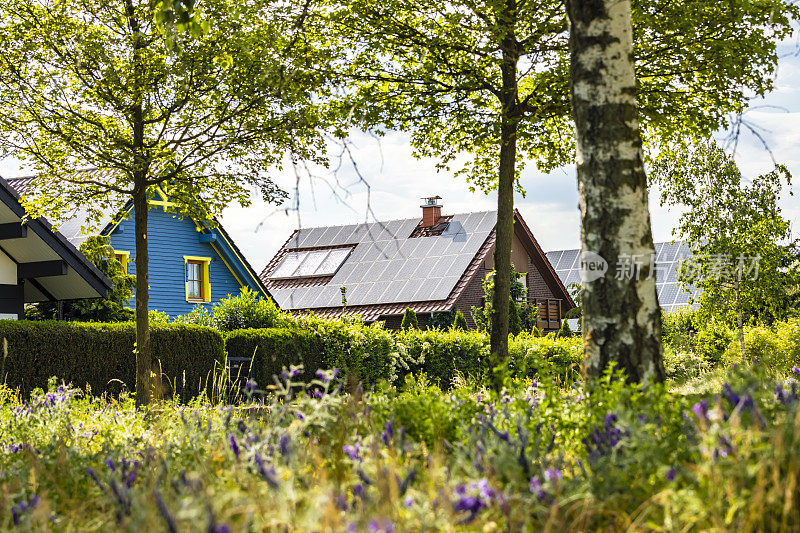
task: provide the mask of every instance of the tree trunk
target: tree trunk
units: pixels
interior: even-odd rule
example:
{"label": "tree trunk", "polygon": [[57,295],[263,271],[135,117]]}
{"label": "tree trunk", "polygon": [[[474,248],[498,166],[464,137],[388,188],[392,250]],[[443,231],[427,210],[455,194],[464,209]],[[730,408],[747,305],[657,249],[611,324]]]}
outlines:
{"label": "tree trunk", "polygon": [[140,406],[149,404],[153,390],[153,367],[149,323],[149,257],[147,239],[148,210],[147,185],[148,163],[145,152],[145,126],[142,95],[143,69],[142,50],[145,46],[141,33],[141,26],[132,0],[125,0],[126,14],[133,38],[134,88],[136,96],[130,109],[132,130],[132,151],[134,167],[133,175],[134,187],[133,191],[135,232],[136,263],[136,307],[135,311],[136,329],[136,405]]}
{"label": "tree trunk", "polygon": [[[654,247],[650,222],[647,185],[642,159],[641,139],[636,108],[630,0],[567,0],[567,9],[570,25],[570,87],[577,137],[577,161],[582,223],[582,267],[592,251],[608,263],[607,273],[593,281],[584,276],[583,289],[585,371],[589,377],[598,378],[612,363],[626,372],[627,380],[637,382],[649,378],[661,381],[665,378],[661,342],[661,313],[657,298],[654,274],[650,270]],[[618,269],[632,261],[643,264],[629,277]]]}
{"label": "tree trunk", "polygon": [[153,370],[149,323],[149,259],[147,237],[148,211],[147,190],[143,185],[135,189],[134,200],[135,244],[136,252],[136,310],[136,404],[140,406],[149,404],[153,388],[153,381],[150,376]]}
{"label": "tree trunk", "polygon": [[[511,279],[511,254],[514,218],[514,193],[517,132],[519,119],[518,108],[517,64],[519,59],[518,47],[513,29],[516,16],[516,3],[510,0],[506,5],[505,10],[496,17],[506,25],[507,31],[503,41],[503,60],[501,64],[502,77],[500,151],[498,178],[498,200],[495,249],[494,254],[495,271],[492,307],[490,349],[496,365],[508,359],[509,309]],[[495,381],[495,386],[501,385]]]}

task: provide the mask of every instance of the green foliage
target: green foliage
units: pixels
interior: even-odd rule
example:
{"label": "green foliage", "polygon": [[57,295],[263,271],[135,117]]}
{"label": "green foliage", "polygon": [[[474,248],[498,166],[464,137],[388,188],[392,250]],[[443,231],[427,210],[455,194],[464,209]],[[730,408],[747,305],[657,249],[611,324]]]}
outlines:
{"label": "green foliage", "polygon": [[562,325],[557,333],[556,337],[561,338],[568,338],[573,336],[573,333],[566,319],[562,321]]}
{"label": "green foliage", "polygon": [[280,310],[271,298],[261,298],[255,291],[245,286],[237,296],[228,296],[212,305],[211,312],[207,306],[196,305],[188,315],[182,315],[175,318],[176,322],[187,323],[215,327],[223,332],[231,331],[239,329],[285,327],[295,324],[291,316],[288,312]]}
{"label": "green foliage", "polygon": [[[488,337],[485,332],[474,331],[409,329],[390,333],[378,325],[365,326],[354,321],[330,320],[311,316],[300,319],[295,327],[239,330],[226,333],[226,346],[229,357],[254,357],[253,374],[259,384],[272,383],[272,375],[280,375],[283,369],[302,364],[304,368],[303,378],[312,379],[317,370],[335,368],[371,388],[382,381],[397,385],[409,374],[426,375],[428,380],[444,389],[450,389],[463,378],[486,378],[490,364],[488,354]],[[581,358],[580,339],[560,339],[522,334],[511,340],[512,372],[538,379],[549,374],[563,381],[573,381],[578,375]]]}
{"label": "green foliage", "polygon": [[[133,320],[133,310],[125,306],[133,294],[134,276],[128,274],[122,264],[116,259],[113,247],[108,244],[108,237],[102,236],[90,236],[78,248],[113,284],[113,288],[108,291],[106,297],[98,299],[76,300],[70,300],[62,302],[62,311],[64,320],[100,322],[121,322]],[[43,302],[30,305],[26,309],[26,318],[30,320],[48,320],[58,318],[58,304],[51,302]]]}
{"label": "green foliage", "polygon": [[798,285],[798,268],[789,268],[791,249],[779,243],[791,237],[790,224],[781,214],[779,203],[782,188],[791,178],[785,166],[779,165],[771,172],[745,182],[733,158],[710,141],[676,153],[671,160],[662,159],[654,168],[653,176],[660,182],[663,192],[662,203],[679,204],[689,209],[681,217],[677,234],[684,239],[694,255],[685,262],[678,276],[685,286],[700,288],[700,308],[705,317],[717,317],[741,328],[748,322],[787,318],[789,310],[784,308],[787,286]]}
{"label": "green foliage", "polygon": [[[523,331],[529,331],[534,326],[538,324],[538,308],[532,306],[526,301],[527,289],[517,272],[513,263],[511,269],[511,279],[509,309],[509,334],[517,334]],[[494,270],[486,276],[482,283],[484,294],[484,304],[483,308],[471,307],[471,314],[478,328],[485,331],[491,331],[493,308],[494,282]]]}
{"label": "green foliage", "polygon": [[469,329],[467,321],[463,313],[460,308],[456,309],[454,318],[451,326],[453,330],[465,331]]}
{"label": "green foliage", "polygon": [[[4,383],[12,388],[18,388],[26,396],[36,388],[46,388],[49,377],[54,376],[83,389],[87,384],[94,394],[110,393],[116,394],[125,389],[132,390],[135,380],[134,339],[136,330],[132,323],[101,324],[53,321],[0,321],[0,336],[7,344],[8,352],[4,359]],[[225,364],[224,342],[220,333],[213,329],[196,326],[172,324],[155,324],[151,333],[154,350],[154,360],[161,373],[159,389],[155,392],[167,397],[174,395],[187,401],[202,391],[211,391],[214,379],[222,374]]]}
{"label": "green foliage", "polygon": [[155,409],[137,409],[130,397],[99,398],[52,381],[23,400],[0,386],[0,476],[6,512],[0,514],[0,530],[48,530],[171,529],[292,530],[371,531],[545,531],[683,530],[792,531],[800,526],[799,496],[789,480],[800,477],[797,382],[771,379],[762,372],[738,366],[702,395],[683,396],[660,384],[628,385],[621,376],[609,373],[591,383],[575,382],[566,387],[550,380],[511,379],[500,393],[485,389],[480,380],[461,379],[447,391],[422,375],[405,379],[401,387],[380,387],[350,396],[331,372],[322,372],[306,384],[293,367],[267,391],[258,391],[234,406],[210,405],[203,395],[186,405],[165,400]]}
{"label": "green foliage", "polygon": [[452,310],[448,312],[439,312],[433,313],[428,320],[426,325],[426,329],[440,329],[445,330],[452,327],[456,316],[456,310]]}
{"label": "green foliage", "polygon": [[403,317],[401,323],[401,330],[418,329],[418,320],[415,312],[411,308],[407,308],[404,312]]}

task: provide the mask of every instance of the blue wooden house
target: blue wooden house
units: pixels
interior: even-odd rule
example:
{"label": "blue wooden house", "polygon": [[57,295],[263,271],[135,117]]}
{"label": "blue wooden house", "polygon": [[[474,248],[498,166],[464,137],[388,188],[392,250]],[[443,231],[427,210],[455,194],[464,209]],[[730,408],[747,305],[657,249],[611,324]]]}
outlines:
{"label": "blue wooden house", "polygon": [[[230,295],[236,296],[246,286],[264,297],[269,296],[266,288],[220,223],[213,228],[168,212],[169,200],[158,190],[151,201],[148,217],[150,308],[175,316],[189,313],[195,305],[211,305]],[[120,261],[130,274],[135,274],[135,244],[133,202],[128,200],[120,212],[110,213],[103,220],[104,227],[99,234],[108,237]],[[86,212],[77,207],[69,218],[60,224],[59,230],[77,248],[88,236],[83,228],[88,224]],[[9,183],[23,196],[34,177],[8,179]],[[134,306],[133,298],[128,305]]]}

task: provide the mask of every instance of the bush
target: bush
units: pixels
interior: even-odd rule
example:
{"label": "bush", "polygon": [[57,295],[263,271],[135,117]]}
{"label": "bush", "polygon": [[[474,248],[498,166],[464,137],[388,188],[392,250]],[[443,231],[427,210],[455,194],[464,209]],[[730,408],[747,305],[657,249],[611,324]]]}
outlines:
{"label": "bush", "polygon": [[401,330],[418,329],[418,320],[415,312],[411,308],[406,308],[401,323]]}
{"label": "bush", "polygon": [[294,320],[290,314],[279,309],[271,298],[262,298],[254,291],[245,287],[238,296],[229,296],[214,304],[210,312],[206,306],[199,305],[194,307],[189,314],[176,317],[175,322],[215,327],[223,332],[241,329],[262,328],[288,327],[293,325]]}
{"label": "bush", "polygon": [[228,357],[255,357],[253,363],[253,376],[261,386],[272,382],[272,375],[279,375],[284,367],[288,368],[294,364],[304,364],[304,378],[312,379],[318,369],[337,368],[355,377],[369,387],[383,380],[393,383],[399,374],[407,372],[399,357],[392,336],[379,325],[364,326],[359,322],[346,319],[340,320],[327,320],[312,316],[299,318],[296,327],[239,330],[228,333],[226,337]]}
{"label": "bush", "polygon": [[509,368],[514,375],[534,378],[545,376],[552,376],[562,378],[569,382],[579,378],[582,359],[582,342],[580,338],[555,338],[551,335],[540,337],[533,334],[522,333],[509,341]]}
{"label": "bush", "polygon": [[457,309],[454,319],[451,326],[453,330],[467,331],[469,329],[468,324],[464,315],[461,309]]}
{"label": "bush", "polygon": [[[7,347],[0,370],[6,385],[18,389],[25,395],[37,387],[47,389],[49,377],[53,376],[82,388],[88,385],[94,394],[117,393],[124,387],[133,390],[135,383],[135,357],[133,353],[135,337],[135,325],[131,323],[88,323],[45,321],[0,321],[0,334]],[[210,391],[215,373],[219,374],[225,363],[224,341],[220,333],[210,328],[181,324],[153,324],[151,334],[154,363],[161,370],[164,396],[176,395],[186,401],[202,391]]]}
{"label": "bush", "polygon": [[482,332],[470,331],[411,331],[396,332],[396,340],[398,353],[407,373],[425,373],[431,381],[446,389],[451,387],[457,375],[480,377],[484,375],[489,352],[488,335]]}

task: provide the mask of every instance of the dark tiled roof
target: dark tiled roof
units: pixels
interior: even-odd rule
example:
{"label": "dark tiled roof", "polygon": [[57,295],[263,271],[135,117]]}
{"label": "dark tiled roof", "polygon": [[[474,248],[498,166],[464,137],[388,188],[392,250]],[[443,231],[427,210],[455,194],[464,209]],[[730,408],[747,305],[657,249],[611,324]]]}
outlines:
{"label": "dark tiled roof", "polygon": [[[349,312],[368,306],[383,306],[382,309],[404,309],[411,304],[450,309],[455,302],[456,289],[463,290],[462,281],[468,274],[476,257],[492,236],[496,220],[495,211],[453,215],[446,229],[439,235],[411,238],[419,223],[417,218],[343,226],[302,229],[295,232],[262,272],[262,279],[280,307],[295,310],[311,309],[325,314],[341,314],[341,287],[345,287]],[[314,250],[348,246],[355,247],[326,285],[312,285],[302,282],[287,287],[284,280],[271,279],[288,253],[299,250]]]}

